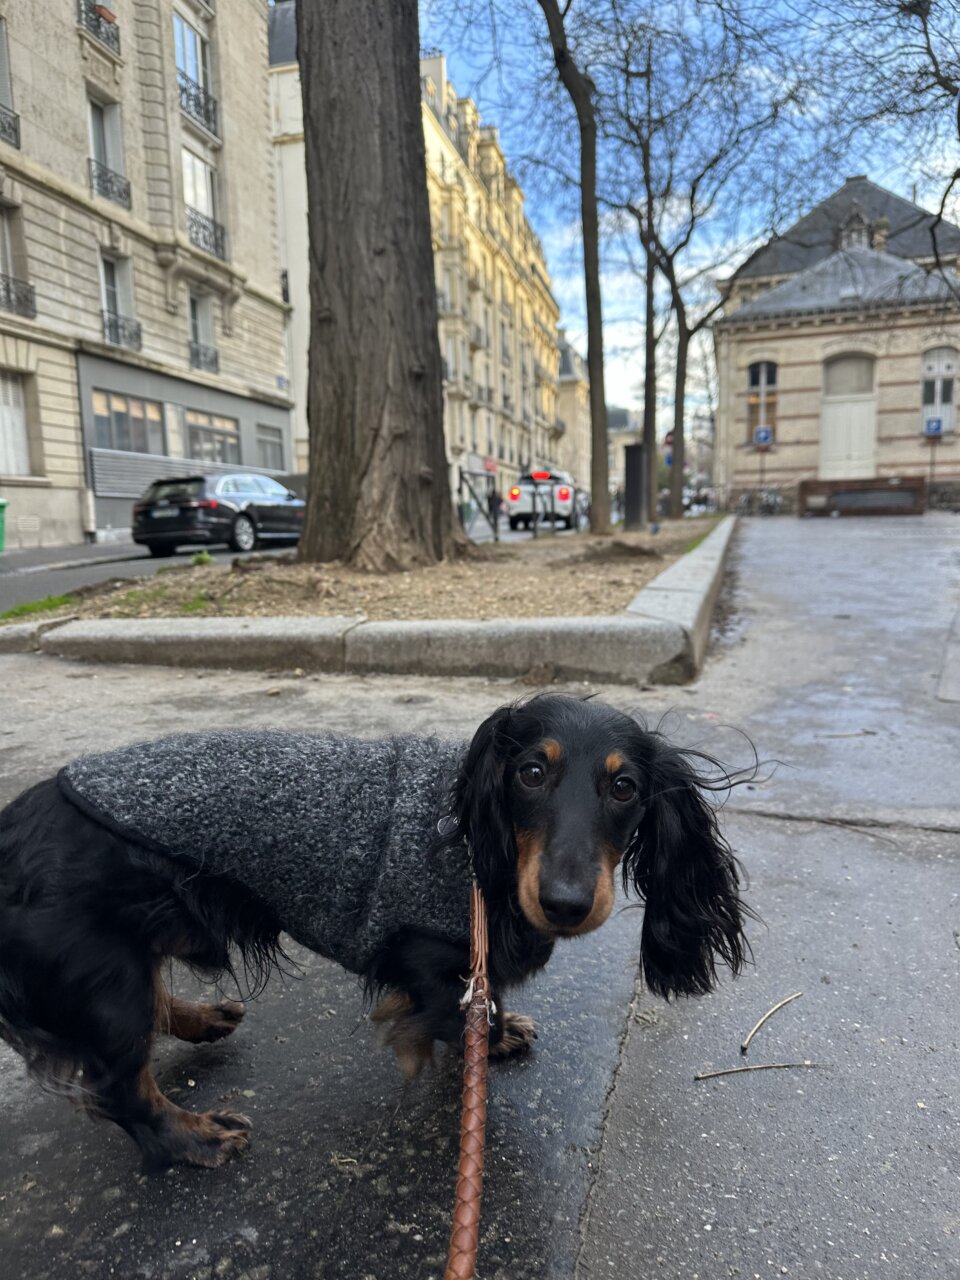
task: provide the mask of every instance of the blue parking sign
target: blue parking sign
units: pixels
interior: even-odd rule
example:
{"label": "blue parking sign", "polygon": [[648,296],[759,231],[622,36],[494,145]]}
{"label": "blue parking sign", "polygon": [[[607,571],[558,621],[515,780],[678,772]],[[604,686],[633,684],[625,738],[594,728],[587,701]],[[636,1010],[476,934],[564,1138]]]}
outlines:
{"label": "blue parking sign", "polygon": [[943,432],[943,425],[942,418],[927,418],[924,423],[924,434],[929,437],[940,437]]}
{"label": "blue parking sign", "polygon": [[768,426],[757,426],[754,432],[754,444],[759,447],[764,446],[769,446],[772,441],[772,428]]}

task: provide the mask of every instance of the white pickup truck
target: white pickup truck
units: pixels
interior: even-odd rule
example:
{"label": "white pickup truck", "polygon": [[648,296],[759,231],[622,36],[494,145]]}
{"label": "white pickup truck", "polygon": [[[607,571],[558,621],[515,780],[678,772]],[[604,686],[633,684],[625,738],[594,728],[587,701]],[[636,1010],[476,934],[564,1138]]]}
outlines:
{"label": "white pickup truck", "polygon": [[568,529],[576,527],[578,520],[577,492],[573,478],[569,473],[543,470],[531,472],[520,476],[517,484],[509,490],[507,501],[509,524],[512,531],[521,527],[530,529],[535,521],[553,521]]}

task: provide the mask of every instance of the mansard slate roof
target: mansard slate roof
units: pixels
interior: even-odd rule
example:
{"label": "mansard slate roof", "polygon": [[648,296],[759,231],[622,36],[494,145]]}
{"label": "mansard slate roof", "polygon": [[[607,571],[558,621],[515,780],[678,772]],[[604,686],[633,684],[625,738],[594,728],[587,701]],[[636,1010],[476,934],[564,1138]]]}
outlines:
{"label": "mansard slate roof", "polygon": [[297,62],[296,0],[280,0],[268,10],[268,41],[270,65],[283,65]]}
{"label": "mansard slate roof", "polygon": [[951,273],[930,272],[889,253],[867,248],[857,247],[838,250],[827,258],[779,285],[767,290],[726,317],[723,324],[764,320],[772,317],[854,310],[925,305],[955,305],[960,297],[960,279]]}
{"label": "mansard slate roof", "polygon": [[[840,231],[853,214],[860,213],[871,226],[884,219],[888,223],[886,252],[896,257],[910,259],[933,259],[931,228],[936,216],[859,175],[847,179],[841,188],[815,207],[781,236],[775,237],[751,255],[735,274],[736,280],[790,274],[806,270],[835,253],[840,243]],[[960,253],[960,227],[943,220],[936,231],[938,252],[947,258]]]}

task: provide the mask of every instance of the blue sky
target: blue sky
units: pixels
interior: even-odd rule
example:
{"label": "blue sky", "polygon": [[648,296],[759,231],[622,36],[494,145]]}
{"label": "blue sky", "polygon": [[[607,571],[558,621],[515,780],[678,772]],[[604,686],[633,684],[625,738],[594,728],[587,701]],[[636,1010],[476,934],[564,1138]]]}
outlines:
{"label": "blue sky", "polygon": [[[518,163],[520,156],[537,151],[536,108],[513,96],[510,66],[494,67],[488,24],[479,22],[472,30],[468,45],[461,31],[453,31],[437,19],[442,0],[420,0],[422,45],[440,47],[447,57],[448,75],[459,94],[472,96],[478,104],[484,123],[498,125],[508,162],[518,169],[527,194],[527,216],[543,241],[556,295],[569,336],[584,351],[586,332],[578,219],[571,203],[552,194]],[[603,276],[607,398],[610,403],[639,407],[642,402],[643,282],[625,265],[622,253],[606,252]],[[939,201],[938,185],[906,169],[895,147],[878,135],[873,137],[868,148],[861,144],[850,148],[842,173],[821,173],[811,166],[808,203],[812,203],[836,189],[848,174],[864,173],[881,185],[931,208]],[[671,403],[669,351],[665,346],[661,362],[659,426],[666,428],[667,406]],[[513,81],[526,78],[537,52],[532,41],[528,53],[520,53],[521,65]],[[691,410],[704,400],[696,363],[690,385]],[[956,147],[941,165],[931,165],[948,171],[957,163]],[[755,231],[763,232],[767,213],[756,210]],[[570,169],[576,168],[577,156],[566,157]],[[796,216],[805,211],[805,205],[797,205]]]}

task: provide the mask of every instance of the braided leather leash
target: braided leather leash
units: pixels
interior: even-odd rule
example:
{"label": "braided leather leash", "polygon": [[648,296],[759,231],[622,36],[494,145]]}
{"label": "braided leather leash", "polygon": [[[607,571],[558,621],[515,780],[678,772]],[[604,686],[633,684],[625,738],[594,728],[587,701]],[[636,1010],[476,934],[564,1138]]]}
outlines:
{"label": "braided leather leash", "polygon": [[460,1149],[456,1194],[445,1280],[473,1280],[476,1266],[483,1180],[486,1114],[487,1108],[487,1069],[491,1007],[488,972],[488,936],[486,906],[478,884],[474,879],[471,890],[471,912],[470,977],[465,997],[461,1004],[466,1010],[464,1065]]}

